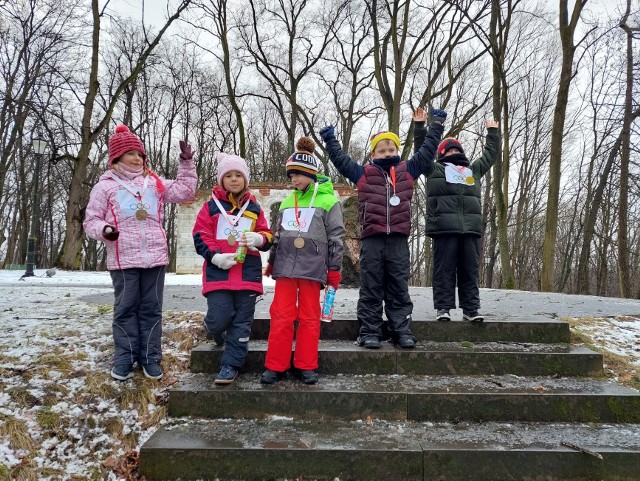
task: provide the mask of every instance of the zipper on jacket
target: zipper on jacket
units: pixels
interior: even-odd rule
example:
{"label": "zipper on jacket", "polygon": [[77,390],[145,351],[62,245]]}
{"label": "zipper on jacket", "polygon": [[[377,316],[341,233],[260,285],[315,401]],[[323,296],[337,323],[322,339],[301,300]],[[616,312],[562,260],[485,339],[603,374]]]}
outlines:
{"label": "zipper on jacket", "polygon": [[387,174],[385,172],[386,190],[386,220],[387,234],[390,234],[390,202],[389,204],[390,198],[389,196],[390,192],[390,182]]}

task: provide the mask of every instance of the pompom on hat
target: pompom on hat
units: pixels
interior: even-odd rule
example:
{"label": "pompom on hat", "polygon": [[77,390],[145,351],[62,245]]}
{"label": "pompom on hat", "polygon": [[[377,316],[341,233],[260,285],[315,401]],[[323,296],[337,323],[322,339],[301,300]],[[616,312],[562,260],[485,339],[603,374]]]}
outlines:
{"label": "pompom on hat", "polygon": [[437,156],[438,160],[442,159],[445,156],[446,152],[452,149],[458,149],[460,153],[464,155],[464,151],[460,142],[456,139],[452,137],[448,137],[443,140],[439,145],[437,151]]}
{"label": "pompom on hat", "polygon": [[115,162],[124,154],[132,150],[136,150],[140,152],[145,159],[145,166],[146,164],[146,152],[143,144],[140,138],[129,130],[129,128],[125,125],[118,125],[116,128],[114,133],[109,140],[109,144],[108,148],[109,156],[108,167],[111,168],[114,162]]}
{"label": "pompom on hat", "polygon": [[287,159],[286,166],[286,173],[289,178],[293,174],[298,174],[306,176],[310,178],[315,182],[319,171],[318,161],[314,154],[316,143],[309,137],[304,136],[304,137],[299,138],[296,144],[296,151]]}
{"label": "pompom on hat", "polygon": [[399,151],[401,143],[399,137],[395,133],[388,131],[378,132],[378,133],[374,134],[370,137],[371,153],[373,153],[377,144],[382,140],[389,140],[393,142],[396,146]]}
{"label": "pompom on hat", "polygon": [[232,171],[238,171],[243,175],[245,182],[245,189],[249,189],[249,170],[245,160],[238,156],[221,152],[217,156],[218,167],[217,168],[217,178],[219,186],[223,187],[222,178],[228,173]]}

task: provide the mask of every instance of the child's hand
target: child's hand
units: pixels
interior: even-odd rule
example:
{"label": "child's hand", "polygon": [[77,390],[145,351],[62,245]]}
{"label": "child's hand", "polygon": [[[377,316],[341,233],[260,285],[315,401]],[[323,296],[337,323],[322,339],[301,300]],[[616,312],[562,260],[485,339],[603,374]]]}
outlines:
{"label": "child's hand", "polygon": [[432,122],[437,122],[441,124],[443,124],[446,119],[447,115],[445,111],[441,109],[434,108],[431,111]]}
{"label": "child's hand", "polygon": [[224,270],[227,270],[237,264],[236,260],[234,259],[235,253],[221,253],[217,254],[214,254],[211,259],[211,263]]}
{"label": "child's hand", "polygon": [[319,131],[321,138],[326,142],[324,143],[328,142],[334,138],[335,138],[334,127],[335,126],[330,125],[326,126]]}
{"label": "child's hand", "polygon": [[338,271],[332,270],[328,270],[327,273],[327,284],[337,290],[339,286],[339,284],[342,278],[341,273]]}
{"label": "child's hand", "polygon": [[119,236],[119,231],[112,227],[107,225],[103,229],[103,237],[108,240],[113,241],[117,240]]}
{"label": "child's hand", "polygon": [[180,148],[181,152],[179,157],[181,162],[182,161],[191,161],[193,157],[194,153],[194,152],[189,144],[187,144],[184,140],[180,140],[179,143]]}
{"label": "child's hand", "polygon": [[256,232],[250,232],[252,231],[243,233],[241,244],[245,245],[251,250],[255,251],[264,244],[264,237],[260,234]]}
{"label": "child's hand", "polygon": [[273,272],[273,265],[269,263],[268,263],[266,267],[263,272],[263,275],[270,278]]}
{"label": "child's hand", "polygon": [[427,118],[426,110],[421,107],[419,107],[413,112],[412,119],[415,122],[425,122]]}
{"label": "child's hand", "polygon": [[485,127],[488,128],[499,128],[499,122],[493,119],[486,119],[484,123]]}

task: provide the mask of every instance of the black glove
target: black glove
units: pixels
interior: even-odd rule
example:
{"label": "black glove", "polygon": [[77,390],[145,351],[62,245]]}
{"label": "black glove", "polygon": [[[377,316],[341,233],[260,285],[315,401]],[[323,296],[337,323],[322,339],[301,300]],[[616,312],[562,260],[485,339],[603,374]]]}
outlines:
{"label": "black glove", "polygon": [[108,240],[111,241],[115,241],[118,239],[119,235],[119,231],[117,230],[113,227],[109,226],[105,226],[103,229],[103,237]]}
{"label": "black glove", "polygon": [[447,115],[445,111],[441,109],[433,108],[431,111],[431,115],[433,123],[434,122],[438,122],[442,124],[443,124],[446,119]]}
{"label": "black glove", "polygon": [[322,128],[319,132],[319,133],[321,137],[325,142],[326,143],[335,138],[334,130],[334,126],[330,125]]}

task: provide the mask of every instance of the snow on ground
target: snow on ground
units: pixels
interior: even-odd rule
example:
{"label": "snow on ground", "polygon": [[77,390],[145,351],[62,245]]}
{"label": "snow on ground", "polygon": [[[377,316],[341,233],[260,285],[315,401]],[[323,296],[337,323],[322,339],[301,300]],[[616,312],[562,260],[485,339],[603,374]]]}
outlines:
{"label": "snow on ground", "polygon": [[[36,276],[20,281],[21,272],[0,270],[0,480],[104,480],[135,479],[130,472],[136,465],[139,448],[166,418],[166,401],[169,389],[188,368],[190,350],[204,338],[201,312],[167,312],[164,317],[163,351],[165,376],[162,381],[149,381],[137,370],[133,379],[123,383],[110,379],[109,372],[112,353],[111,320],[112,306],[88,304],[78,299],[87,295],[111,292],[110,276],[105,272],[57,272],[49,279],[44,271],[36,270]],[[640,319],[633,317],[581,320],[573,326],[592,338],[596,346],[621,355],[636,366],[640,366]],[[200,275],[166,275],[166,285],[200,285]],[[272,279],[265,279],[265,284],[272,284]]]}

